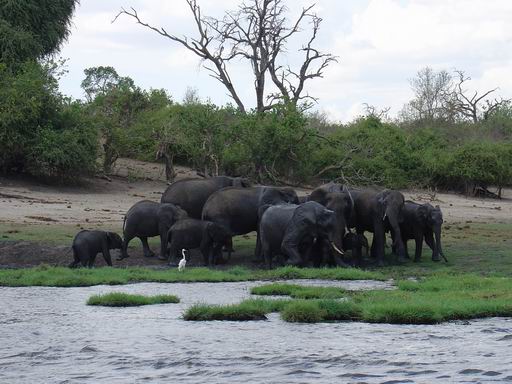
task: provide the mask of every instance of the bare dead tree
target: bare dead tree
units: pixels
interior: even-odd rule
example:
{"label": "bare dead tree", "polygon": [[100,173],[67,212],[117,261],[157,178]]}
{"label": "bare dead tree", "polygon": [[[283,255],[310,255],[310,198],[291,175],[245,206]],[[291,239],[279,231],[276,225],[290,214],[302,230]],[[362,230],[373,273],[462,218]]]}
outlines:
{"label": "bare dead tree", "polygon": [[[229,75],[227,64],[234,59],[244,59],[250,62],[254,76],[254,85],[256,97],[256,111],[262,112],[271,108],[277,103],[283,101],[296,105],[303,99],[317,100],[309,95],[303,95],[306,80],[322,77],[324,69],[337,58],[329,53],[323,53],[313,47],[322,19],[312,12],[313,5],[304,8],[298,17],[290,25],[286,17],[287,9],[281,0],[250,0],[241,3],[236,11],[227,11],[222,19],[218,19],[202,15],[201,10],[196,0],[186,0],[194,18],[198,35],[197,37],[180,37],[169,33],[162,27],[155,27],[140,19],[135,9],[127,10],[123,8],[113,20],[124,14],[135,19],[137,23],[183,46],[201,58],[210,75],[224,85],[240,111],[245,112],[246,108],[242,102]],[[311,36],[305,45],[300,49],[304,54],[302,65],[296,70],[279,63],[280,55],[286,51],[286,44],[292,36],[302,31],[302,26],[309,20],[312,30]],[[266,76],[270,76],[280,93],[266,94]]]}
{"label": "bare dead tree", "polygon": [[457,82],[454,87],[452,101],[454,109],[462,116],[471,120],[476,123],[481,119],[487,119],[497,108],[510,102],[510,99],[496,98],[492,100],[488,99],[487,97],[498,90],[498,87],[486,91],[480,95],[478,91],[474,91],[472,95],[468,95],[468,90],[464,88],[466,83],[471,80],[471,77],[465,75],[465,72],[460,70],[454,70],[458,78]]}
{"label": "bare dead tree", "polygon": [[369,117],[373,117],[378,119],[381,120],[386,120],[389,118],[388,114],[391,108],[392,107],[379,108],[373,105],[368,104],[363,102],[363,106],[365,111],[365,116]]}
{"label": "bare dead tree", "polygon": [[416,77],[410,80],[410,84],[415,96],[405,107],[403,112],[410,118],[417,120],[449,120],[453,118],[447,106],[447,101],[452,93],[452,79],[450,74],[444,70],[436,71],[429,67],[425,67],[418,71]]}

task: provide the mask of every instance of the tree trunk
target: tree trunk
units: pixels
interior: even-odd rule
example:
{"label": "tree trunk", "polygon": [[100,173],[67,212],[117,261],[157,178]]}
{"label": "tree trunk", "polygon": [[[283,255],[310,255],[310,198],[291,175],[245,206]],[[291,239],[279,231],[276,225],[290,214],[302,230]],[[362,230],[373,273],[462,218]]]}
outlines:
{"label": "tree trunk", "polygon": [[165,168],[166,180],[169,182],[173,182],[176,176],[174,165],[173,161],[174,155],[165,153],[164,157],[165,161]]}

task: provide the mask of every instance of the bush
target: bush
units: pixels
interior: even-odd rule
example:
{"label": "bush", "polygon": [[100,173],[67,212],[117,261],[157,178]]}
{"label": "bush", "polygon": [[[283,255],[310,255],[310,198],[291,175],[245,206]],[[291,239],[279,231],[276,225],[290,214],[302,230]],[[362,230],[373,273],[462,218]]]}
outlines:
{"label": "bush", "polygon": [[98,141],[97,132],[90,120],[86,118],[79,103],[70,103],[59,94],[56,79],[52,76],[53,66],[43,66],[34,62],[27,62],[20,65],[15,73],[0,65],[0,170],[5,171],[26,172],[38,176],[75,178],[94,172]]}
{"label": "bush", "polygon": [[321,309],[318,303],[313,301],[298,300],[291,303],[284,308],[281,313],[281,318],[286,321],[291,322],[310,323],[314,323],[321,322],[326,315],[325,311]]}
{"label": "bush", "polygon": [[61,112],[61,118],[65,119],[64,125],[64,129],[43,128],[38,131],[33,144],[29,150],[27,157],[28,161],[27,166],[27,170],[34,175],[47,177],[73,179],[82,176],[91,174],[95,171],[98,142],[98,137],[97,132],[92,125],[87,125],[87,119],[82,115],[78,109],[71,105]]}
{"label": "bush", "polygon": [[122,307],[126,307],[158,304],[179,303],[180,301],[178,297],[173,295],[163,295],[147,296],[123,293],[119,292],[113,292],[108,294],[98,295],[94,295],[89,298],[86,305],[97,306]]}

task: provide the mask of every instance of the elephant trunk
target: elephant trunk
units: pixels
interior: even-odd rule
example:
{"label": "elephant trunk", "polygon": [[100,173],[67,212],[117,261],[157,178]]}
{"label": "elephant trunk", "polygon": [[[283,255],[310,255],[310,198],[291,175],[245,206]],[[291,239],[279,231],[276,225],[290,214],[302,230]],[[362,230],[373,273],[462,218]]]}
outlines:
{"label": "elephant trunk", "polygon": [[394,244],[398,257],[400,261],[404,261],[406,258],[405,252],[405,248],[402,239],[401,232],[398,219],[398,213],[393,211],[393,210],[388,208],[385,212],[384,219],[387,218],[393,232],[394,238]]}
{"label": "elephant trunk", "polygon": [[439,261],[440,259],[440,255],[442,256],[446,263],[448,261],[447,260],[443,252],[441,242],[441,227],[437,225],[434,229],[435,242],[434,247],[432,259],[435,261]]}

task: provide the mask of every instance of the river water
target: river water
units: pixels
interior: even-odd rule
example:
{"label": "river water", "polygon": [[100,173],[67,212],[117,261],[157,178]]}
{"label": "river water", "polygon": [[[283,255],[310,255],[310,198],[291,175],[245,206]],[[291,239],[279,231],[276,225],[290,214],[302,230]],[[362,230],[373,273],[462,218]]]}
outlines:
{"label": "river water", "polygon": [[[103,286],[72,288],[31,287],[25,288],[0,288],[0,383],[216,383],[463,383],[512,382],[512,318],[493,318],[464,322],[454,322],[437,325],[394,325],[357,323],[292,324],[281,321],[278,314],[271,314],[268,321],[234,322],[184,322],[180,316],[186,308],[197,302],[218,303],[234,303],[250,296],[248,288],[262,283],[255,282],[215,283],[168,284],[146,283],[121,286]],[[84,304],[90,295],[113,291],[148,294],[170,293],[180,296],[181,303],[127,308],[91,307]],[[338,285],[353,289],[373,287],[369,282],[311,282],[307,284]],[[386,287],[386,283],[376,283],[378,288]]]}

